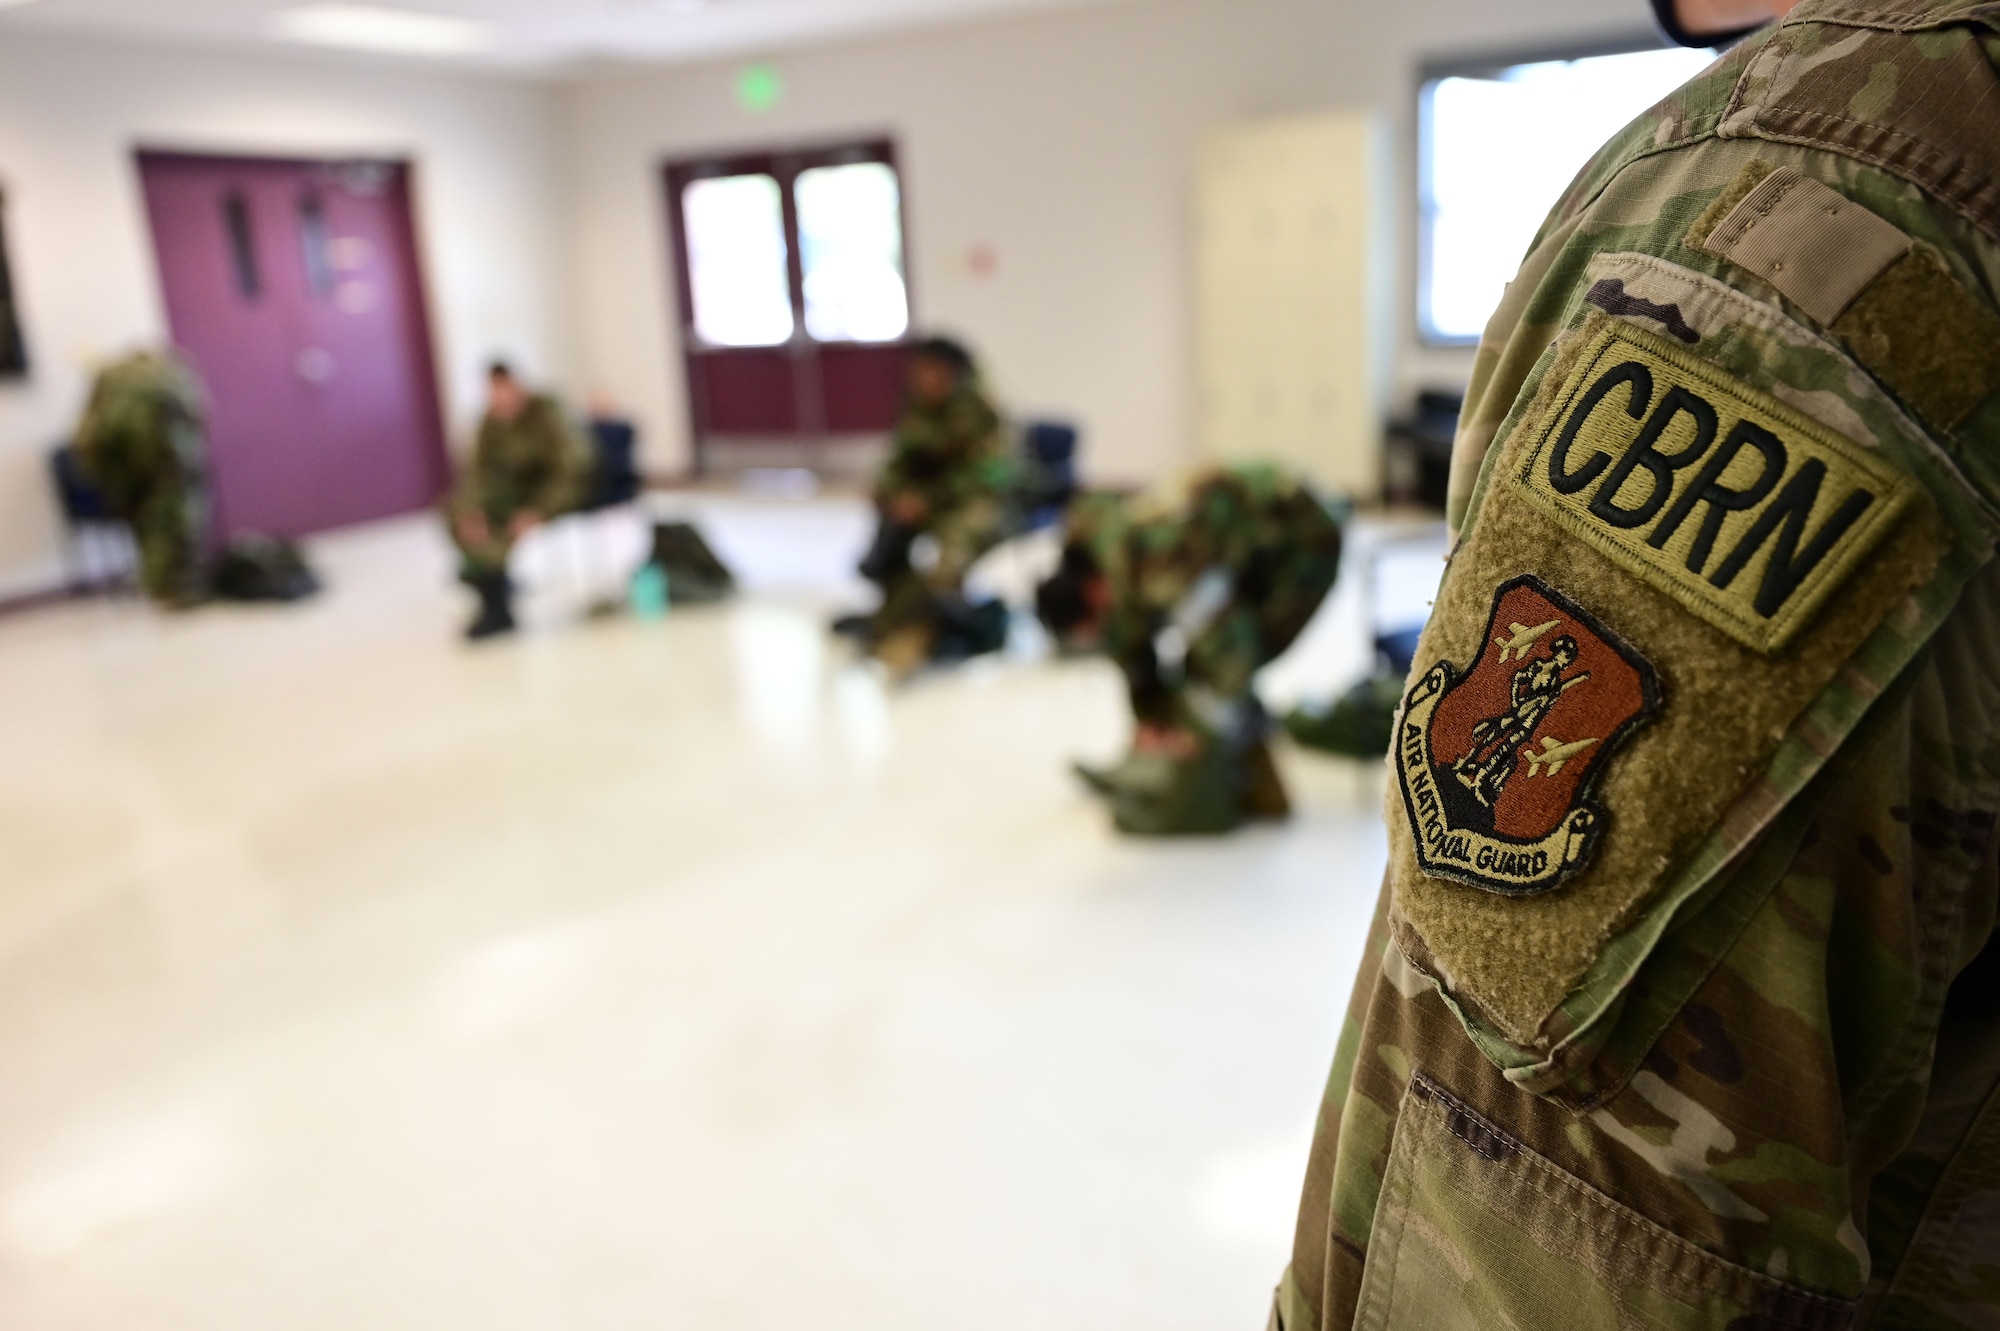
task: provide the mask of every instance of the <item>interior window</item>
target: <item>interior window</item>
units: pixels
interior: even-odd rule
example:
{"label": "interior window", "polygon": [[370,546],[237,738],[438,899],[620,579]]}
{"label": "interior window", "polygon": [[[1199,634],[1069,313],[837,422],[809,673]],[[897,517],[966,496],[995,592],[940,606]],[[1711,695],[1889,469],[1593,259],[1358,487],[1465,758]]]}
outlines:
{"label": "interior window", "polygon": [[333,292],[334,273],[329,254],[330,238],[329,226],[323,201],[317,192],[308,192],[302,197],[300,206],[301,236],[308,286],[316,298],[325,299]]}
{"label": "interior window", "polygon": [[808,333],[818,341],[890,342],[902,338],[909,328],[909,308],[904,278],[899,187],[895,169],[885,162],[863,162],[808,169],[796,178],[795,193],[803,270],[804,319]]}
{"label": "interior window", "polygon": [[0,376],[12,377],[24,374],[28,367],[27,352],[16,308],[7,249],[4,212],[5,196],[0,192]]}
{"label": "interior window", "polygon": [[684,235],[686,239],[695,330],[700,340],[714,347],[774,346],[788,341],[794,333],[783,200],[777,180],[766,173],[700,179],[689,184],[682,197]]}
{"label": "interior window", "polygon": [[223,198],[224,222],[236,287],[245,300],[255,301],[261,293],[261,279],[256,260],[249,204],[244,194],[235,190]]}
{"label": "interior window", "polygon": [[1713,52],[1672,48],[1433,71],[1421,84],[1420,257],[1419,326],[1427,341],[1458,343],[1476,341],[1549,210],[1582,167],[1611,136],[1713,61]]}

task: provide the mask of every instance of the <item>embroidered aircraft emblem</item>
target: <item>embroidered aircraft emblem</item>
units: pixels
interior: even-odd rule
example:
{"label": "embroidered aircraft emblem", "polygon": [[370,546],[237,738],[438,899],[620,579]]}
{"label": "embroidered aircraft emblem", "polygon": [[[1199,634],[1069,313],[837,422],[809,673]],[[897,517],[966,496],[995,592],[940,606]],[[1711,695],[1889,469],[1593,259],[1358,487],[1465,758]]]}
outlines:
{"label": "embroidered aircraft emblem", "polygon": [[1607,759],[1661,707],[1658,680],[1650,664],[1585,611],[1536,578],[1526,575],[1498,588],[1480,659],[1463,673],[1444,660],[1434,665],[1408,694],[1398,728],[1395,761],[1419,860],[1425,872],[1507,895],[1532,895],[1552,889],[1585,866],[1604,830],[1605,812],[1590,798]]}
{"label": "embroidered aircraft emblem", "polygon": [[1519,623],[1509,624],[1510,637],[1495,636],[1493,641],[1501,647],[1500,660],[1504,663],[1511,656],[1524,659],[1528,648],[1542,637],[1560,626],[1562,620],[1552,620],[1544,624],[1531,628]]}
{"label": "embroidered aircraft emblem", "polygon": [[1523,751],[1529,766],[1528,774],[1531,778],[1544,775],[1551,777],[1559,776],[1569,760],[1580,755],[1599,742],[1592,738],[1564,744],[1551,737],[1545,737],[1540,741],[1544,752],[1538,754],[1531,749]]}

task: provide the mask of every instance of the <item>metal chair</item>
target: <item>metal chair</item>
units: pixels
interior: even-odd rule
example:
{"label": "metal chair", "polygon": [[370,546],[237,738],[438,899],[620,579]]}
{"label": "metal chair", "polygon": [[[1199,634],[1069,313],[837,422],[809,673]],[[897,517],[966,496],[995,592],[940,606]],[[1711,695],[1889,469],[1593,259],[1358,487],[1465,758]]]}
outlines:
{"label": "metal chair", "polygon": [[579,511],[590,512],[631,502],[637,499],[643,487],[642,478],[636,463],[636,427],[628,420],[603,418],[590,421],[589,432],[596,459],[591,494]]}
{"label": "metal chair", "polygon": [[1025,475],[1018,499],[1023,530],[1038,530],[1061,523],[1066,508],[1078,488],[1076,456],[1080,435],[1077,427],[1060,421],[1029,422],[1022,428],[1022,457]]}
{"label": "metal chair", "polygon": [[591,484],[584,501],[556,524],[572,534],[566,539],[579,586],[585,599],[602,590],[614,578],[622,582],[626,570],[614,570],[610,579],[604,576],[605,567],[616,562],[615,551],[608,555],[609,535],[595,517],[638,501],[644,484],[636,462],[637,430],[629,420],[597,418],[588,422],[588,435],[594,458]]}
{"label": "metal chair", "polygon": [[104,493],[86,476],[74,446],[66,443],[52,450],[49,458],[51,475],[66,530],[64,560],[69,591],[76,595],[127,590],[136,585],[137,551],[127,523],[113,514]]}

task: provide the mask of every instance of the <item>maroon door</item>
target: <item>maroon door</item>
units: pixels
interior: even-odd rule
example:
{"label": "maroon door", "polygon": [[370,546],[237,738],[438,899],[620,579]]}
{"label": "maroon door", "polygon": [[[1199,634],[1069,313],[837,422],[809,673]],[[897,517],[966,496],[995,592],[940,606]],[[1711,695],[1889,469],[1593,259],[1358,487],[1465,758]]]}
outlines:
{"label": "maroon door", "polygon": [[141,152],[139,164],[173,339],[201,373],[211,397],[209,444],[220,531],[224,536],[249,531],[295,536],[427,507],[443,492],[448,466],[410,211],[408,168],[401,163],[296,161]]}
{"label": "maroon door", "polygon": [[[669,164],[665,172],[697,470],[702,468],[711,445],[734,440],[815,444],[836,437],[882,433],[894,427],[901,410],[904,349],[910,314],[903,251],[903,222],[893,146],[884,140],[844,146],[694,160]],[[781,239],[761,252],[771,288],[790,312],[790,328],[772,327],[763,336],[747,325],[740,338],[719,338],[703,333],[715,310],[697,310],[701,300],[729,299],[701,289],[689,193],[709,184],[746,180],[770,181],[770,224]],[[814,176],[856,166],[875,169],[893,195],[889,217],[877,220],[881,231],[893,230],[893,262],[903,301],[902,326],[831,323],[811,284],[822,280],[816,271],[851,272],[853,255],[828,255],[829,233],[838,232],[838,202],[831,227],[813,218]]]}

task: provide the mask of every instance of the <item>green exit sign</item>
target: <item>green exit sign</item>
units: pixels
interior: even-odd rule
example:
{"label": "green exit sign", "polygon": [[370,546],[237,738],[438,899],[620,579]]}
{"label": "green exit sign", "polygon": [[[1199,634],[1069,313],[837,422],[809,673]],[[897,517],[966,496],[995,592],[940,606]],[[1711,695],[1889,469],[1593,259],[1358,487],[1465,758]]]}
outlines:
{"label": "green exit sign", "polygon": [[746,66],[739,71],[736,87],[737,100],[743,108],[754,113],[766,112],[775,108],[783,99],[785,89],[782,75],[774,65],[759,63]]}

